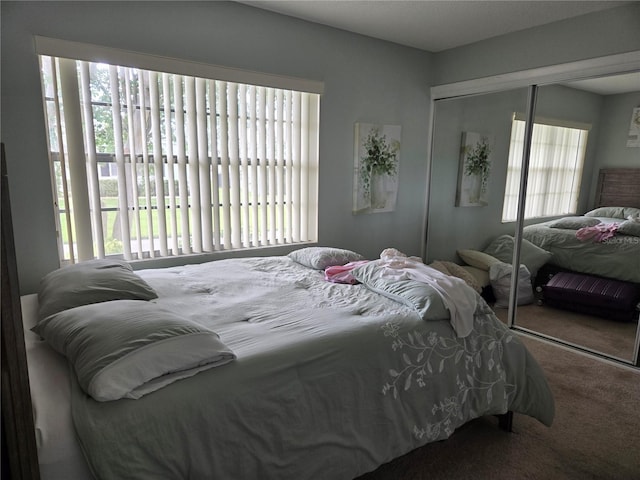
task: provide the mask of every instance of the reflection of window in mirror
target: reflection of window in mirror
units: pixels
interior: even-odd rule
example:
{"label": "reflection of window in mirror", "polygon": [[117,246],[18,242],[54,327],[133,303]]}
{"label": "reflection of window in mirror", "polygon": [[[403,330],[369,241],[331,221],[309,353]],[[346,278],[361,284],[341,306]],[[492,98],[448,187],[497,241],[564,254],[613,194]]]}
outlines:
{"label": "reflection of window in mirror", "polygon": [[[631,120],[633,113],[640,105],[640,72],[635,72],[541,86],[538,90],[529,164],[522,239],[553,254],[535,279],[540,305],[518,307],[516,325],[576,346],[629,362],[633,361],[639,313],[636,306],[640,300],[640,238],[618,230],[632,212],[640,212],[640,147],[633,147]],[[517,113],[513,120],[503,217],[505,222],[515,218],[523,143],[522,125],[524,117]]]}
{"label": "reflection of window in mirror", "polygon": [[[533,126],[526,197],[527,201],[524,215],[525,219],[571,214],[576,213],[588,135],[590,125],[579,125],[560,120],[536,118]],[[507,174],[502,220],[506,222],[516,220],[525,130],[525,117],[521,114],[514,114],[512,125]]]}

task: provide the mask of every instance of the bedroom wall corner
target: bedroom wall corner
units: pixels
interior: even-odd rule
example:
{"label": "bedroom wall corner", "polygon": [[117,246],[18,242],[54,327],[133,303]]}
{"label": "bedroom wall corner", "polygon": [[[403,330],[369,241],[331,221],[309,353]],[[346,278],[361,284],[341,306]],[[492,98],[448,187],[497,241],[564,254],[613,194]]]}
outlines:
{"label": "bedroom wall corner", "polygon": [[443,51],[435,54],[433,68],[434,73],[433,84],[439,85],[578,61],[640,50],[640,2],[629,2],[626,5],[577,17],[492,38],[469,45]]}

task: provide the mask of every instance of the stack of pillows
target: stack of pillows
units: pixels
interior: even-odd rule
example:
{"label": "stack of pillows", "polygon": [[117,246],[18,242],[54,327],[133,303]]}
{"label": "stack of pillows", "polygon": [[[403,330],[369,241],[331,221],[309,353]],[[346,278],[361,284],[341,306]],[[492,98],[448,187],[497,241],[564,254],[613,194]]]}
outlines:
{"label": "stack of pillows", "polygon": [[[493,240],[483,251],[468,249],[462,249],[457,251],[459,257],[466,263],[465,269],[474,276],[479,284],[487,290],[490,285],[492,294],[495,299],[495,306],[503,308],[508,306],[512,270],[511,266],[514,246],[514,237],[507,235],[502,235]],[[524,238],[521,243],[520,258],[520,267],[518,273],[518,304],[521,305],[533,302],[534,298],[531,279],[535,277],[539,269],[550,260],[553,254],[528,241]]]}
{"label": "stack of pillows", "polygon": [[135,273],[127,262],[107,259],[82,262],[53,271],[42,279],[38,294],[38,320],[32,330],[42,338],[55,350],[66,357],[81,387],[87,395],[98,401],[108,401],[124,398],[137,399],[178,380],[192,376],[201,371],[228,363],[237,357],[222,341],[217,333],[180,315],[156,303],[158,294],[147,282]]}

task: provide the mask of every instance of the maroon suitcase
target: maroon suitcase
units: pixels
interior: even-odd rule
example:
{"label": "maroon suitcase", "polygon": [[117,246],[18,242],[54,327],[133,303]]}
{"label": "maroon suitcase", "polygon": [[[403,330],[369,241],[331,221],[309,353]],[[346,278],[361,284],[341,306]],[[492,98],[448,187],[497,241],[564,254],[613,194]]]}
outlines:
{"label": "maroon suitcase", "polygon": [[552,276],[548,283],[542,287],[543,302],[551,306],[599,316],[615,320],[627,321],[638,318],[638,305],[640,301],[640,284],[633,283],[569,272],[561,272]]}

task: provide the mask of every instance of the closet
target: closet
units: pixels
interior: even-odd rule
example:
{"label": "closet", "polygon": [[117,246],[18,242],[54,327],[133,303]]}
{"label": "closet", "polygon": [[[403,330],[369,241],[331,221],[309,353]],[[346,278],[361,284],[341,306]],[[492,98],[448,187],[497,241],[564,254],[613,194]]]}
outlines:
{"label": "closet", "polygon": [[[525,227],[545,221],[583,214],[595,207],[599,174],[604,169],[622,167],[640,171],[640,147],[633,146],[630,125],[633,113],[640,105],[640,51],[624,54],[432,87],[432,111],[431,152],[428,173],[425,261],[444,260],[472,266],[476,258],[461,259],[460,253],[495,251],[497,238],[511,238],[511,244],[498,242],[502,257],[509,256],[511,266],[525,263],[534,277],[541,264],[549,264],[544,257],[536,258],[523,234]],[[615,362],[640,367],[640,332],[637,313],[634,320],[622,322],[550,307],[544,303],[543,295],[532,286],[534,301],[523,302],[523,282],[518,282],[518,272],[512,266],[509,276],[501,281],[509,286],[497,301],[496,313],[511,328]],[[584,163],[576,177],[575,197],[570,200],[574,212],[550,216],[530,211],[539,200],[526,190],[530,182],[539,182],[531,157],[534,127],[538,124],[581,130],[584,144],[575,148],[584,154]],[[465,160],[479,142],[487,144],[489,155],[480,197],[474,191]],[[488,271],[476,268],[473,272],[484,283],[490,282]],[[538,277],[550,275],[545,266]]]}

